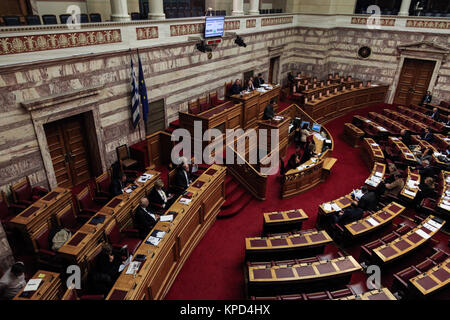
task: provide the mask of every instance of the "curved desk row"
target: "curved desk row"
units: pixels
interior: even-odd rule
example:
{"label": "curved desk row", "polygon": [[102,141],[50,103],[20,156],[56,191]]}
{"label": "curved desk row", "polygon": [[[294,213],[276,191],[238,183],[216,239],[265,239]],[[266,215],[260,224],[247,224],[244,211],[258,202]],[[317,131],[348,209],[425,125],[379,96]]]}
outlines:
{"label": "curved desk row", "polygon": [[445,288],[450,282],[450,258],[447,258],[445,261],[429,270],[425,273],[419,275],[410,279],[410,281],[415,288],[424,296],[429,295],[437,291]]}
{"label": "curved desk row", "polygon": [[320,123],[324,123],[359,108],[365,107],[370,104],[383,103],[385,99],[389,86],[385,85],[375,86],[359,88],[356,88],[331,94],[328,96],[305,103],[304,109],[310,116]]}
{"label": "curved desk row", "polygon": [[369,112],[368,117],[373,120],[384,126],[386,128],[392,133],[390,134],[399,134],[401,130],[408,130],[408,127],[394,120],[376,112]]}
{"label": "curved desk row", "polygon": [[442,211],[448,214],[450,213],[450,172],[441,170],[442,187],[441,194],[437,207]]}
{"label": "curved desk row", "polygon": [[290,210],[277,212],[268,212],[263,214],[263,230],[264,234],[271,233],[282,232],[296,230],[301,230],[302,222],[308,218],[307,214],[301,209]]}
{"label": "curved desk row", "polygon": [[400,121],[400,123],[407,125],[411,131],[413,131],[417,133],[421,133],[422,131],[426,130],[428,126],[422,122],[419,121],[406,115],[390,109],[385,109],[384,108],[383,113],[384,114],[392,119]]}
{"label": "curved desk row", "polygon": [[380,289],[373,290],[357,295],[353,295],[338,299],[336,300],[397,300],[390,290],[386,288],[382,288]]}
{"label": "curved desk row", "polygon": [[191,201],[185,205],[179,202],[182,196],[168,209],[167,214],[175,216],[172,222],[158,222],[147,238],[159,231],[166,232],[156,246],[144,241],[137,250],[134,256],[141,255],[141,266],[135,274],[127,274],[125,269],[119,277],[107,297],[108,300],[125,300],[161,299],[165,296],[185,262],[198,243],[214,222],[222,204],[225,200],[225,182],[226,168],[218,165],[213,165],[202,174],[186,191],[192,193]]}
{"label": "curved desk row", "polygon": [[376,162],[384,163],[385,159],[384,154],[379,144],[375,142],[375,140],[371,138],[365,138],[364,137],[362,147],[363,145],[363,151],[362,156],[363,154],[363,159],[368,167],[368,168],[372,168]]}
{"label": "curved desk row", "polygon": [[378,162],[375,162],[371,173],[369,177],[366,179],[365,184],[369,189],[374,189],[378,187],[385,175],[386,171],[386,164]]}
{"label": "curved desk row", "polygon": [[417,160],[416,158],[409,148],[404,144],[402,140],[396,137],[389,137],[388,140],[388,145],[391,147],[400,155],[401,159],[409,165],[413,165],[417,164]]}
{"label": "curved desk row", "polygon": [[420,179],[420,174],[416,173],[417,172],[412,172],[410,167],[408,167],[408,174],[403,188],[402,189],[400,193],[403,197],[410,201],[414,200],[417,195],[419,191]]}

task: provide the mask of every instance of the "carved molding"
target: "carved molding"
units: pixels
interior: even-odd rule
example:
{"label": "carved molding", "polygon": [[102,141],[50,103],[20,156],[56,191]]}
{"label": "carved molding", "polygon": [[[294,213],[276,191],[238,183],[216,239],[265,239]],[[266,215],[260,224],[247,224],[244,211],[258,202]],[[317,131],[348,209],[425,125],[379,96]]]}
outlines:
{"label": "carved molding", "polygon": [[402,54],[411,55],[411,54],[419,57],[428,57],[436,59],[440,59],[445,62],[450,52],[450,49],[444,46],[440,45],[431,42],[425,41],[420,42],[416,42],[408,44],[397,46],[397,50],[400,57]]}

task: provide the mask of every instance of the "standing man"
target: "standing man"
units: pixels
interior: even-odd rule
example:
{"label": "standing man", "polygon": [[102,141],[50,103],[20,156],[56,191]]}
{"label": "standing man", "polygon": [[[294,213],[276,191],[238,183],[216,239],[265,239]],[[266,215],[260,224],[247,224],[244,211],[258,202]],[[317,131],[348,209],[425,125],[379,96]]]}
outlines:
{"label": "standing man", "polygon": [[275,102],[274,99],[271,99],[270,102],[265,108],[262,120],[268,120],[273,118],[274,116],[274,110],[273,106]]}
{"label": "standing man", "polygon": [[425,104],[425,105],[431,103],[432,97],[431,92],[429,91],[427,91],[425,95],[423,97],[420,106],[421,104],[421,106]]}

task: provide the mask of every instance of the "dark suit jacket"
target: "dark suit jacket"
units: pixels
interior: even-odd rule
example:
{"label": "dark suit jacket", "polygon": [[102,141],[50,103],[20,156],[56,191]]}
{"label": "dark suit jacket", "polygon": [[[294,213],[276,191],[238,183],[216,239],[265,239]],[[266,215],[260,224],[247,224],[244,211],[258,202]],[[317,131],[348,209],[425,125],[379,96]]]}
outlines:
{"label": "dark suit jacket", "polygon": [[[152,217],[140,206],[139,206],[135,213],[135,222],[136,226],[140,233],[141,237],[145,237],[157,223],[157,221]],[[149,211],[150,212],[148,208],[147,211]]]}
{"label": "dark suit jacket", "polygon": [[254,79],[254,87],[257,88],[261,87],[262,84],[264,84],[264,80],[257,77],[257,78]]}
{"label": "dark suit jacket", "polygon": [[[164,201],[163,199],[157,190],[156,187],[154,187],[149,194],[149,199],[150,203],[155,203],[161,205],[162,205],[168,202],[169,201],[165,202]],[[163,189],[163,190],[165,193],[168,201],[168,193]]]}
{"label": "dark suit jacket", "polygon": [[421,103],[422,105],[425,104],[430,103],[432,99],[432,95],[424,95]]}
{"label": "dark suit jacket", "polygon": [[421,135],[421,139],[426,141],[430,143],[432,143],[434,139],[434,137],[433,133],[424,133],[422,134]]}
{"label": "dark suit jacket", "polygon": [[234,83],[231,87],[230,90],[231,95],[238,94],[242,91],[242,86],[240,85],[238,85]]}
{"label": "dark suit jacket", "polygon": [[110,186],[110,190],[109,190],[112,195],[112,196],[116,196],[122,194],[122,189],[126,186],[125,183],[122,183],[121,179],[114,179],[113,181],[112,179]]}
{"label": "dark suit jacket", "polygon": [[368,210],[372,211],[376,209],[378,202],[376,195],[376,193],[370,191],[368,192],[362,196],[358,202],[358,207],[365,211]]}
{"label": "dark suit jacket", "polygon": [[350,207],[346,209],[345,208],[343,215],[341,216],[337,216],[336,223],[341,224],[339,225],[344,225],[360,219],[363,217],[363,209],[362,209],[358,207]]}
{"label": "dark suit jacket", "polygon": [[[184,173],[185,172],[184,169],[180,168],[178,168],[175,173],[172,184],[174,185],[182,188],[185,189],[188,187],[189,181],[186,180],[186,177]],[[188,172],[186,172],[187,175],[189,180],[191,179],[190,177],[190,173]]]}
{"label": "dark suit jacket", "polygon": [[434,168],[430,166],[426,167],[425,167],[418,171],[421,177],[421,181],[422,179],[424,181],[426,177],[433,177],[435,174],[436,173]]}
{"label": "dark suit jacket", "polygon": [[439,121],[440,117],[440,115],[439,111],[436,111],[434,114],[432,111],[431,115],[430,115],[433,120],[438,121]]}
{"label": "dark suit jacket", "polygon": [[288,161],[287,168],[286,166],[286,171],[288,171],[288,170],[297,168],[301,163],[302,162],[298,162],[298,164],[295,160],[295,154],[293,154]]}
{"label": "dark suit jacket", "polygon": [[266,120],[271,119],[274,117],[274,113],[273,106],[270,104],[268,104],[265,108],[262,120]]}
{"label": "dark suit jacket", "polygon": [[305,163],[306,162],[312,157],[312,153],[307,150],[305,150],[301,158],[301,163]]}

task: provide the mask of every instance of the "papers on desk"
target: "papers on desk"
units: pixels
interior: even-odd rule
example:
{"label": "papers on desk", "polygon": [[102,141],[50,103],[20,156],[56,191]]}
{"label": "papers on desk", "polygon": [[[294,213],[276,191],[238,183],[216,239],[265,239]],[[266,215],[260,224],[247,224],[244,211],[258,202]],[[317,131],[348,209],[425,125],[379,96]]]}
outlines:
{"label": "papers on desk", "polygon": [[379,225],[379,222],[378,222],[374,219],[372,217],[368,217],[366,220],[366,223],[367,221],[370,225],[375,226]]}
{"label": "papers on desk", "polygon": [[274,115],[273,120],[278,121],[282,120],[285,118],[281,116],[275,116]]}
{"label": "papers on desk", "polygon": [[154,230],[147,240],[146,243],[148,243],[152,245],[157,246],[161,240],[162,240],[166,233],[165,231],[158,230]]}
{"label": "papers on desk", "polygon": [[161,216],[160,217],[160,221],[165,222],[172,222],[173,220],[173,215],[163,215]]}
{"label": "papers on desk", "polygon": [[376,143],[372,143],[370,144],[374,147],[378,147],[379,145]]}
{"label": "papers on desk", "polygon": [[315,163],[319,160],[318,159],[314,157],[310,159],[313,163]]}
{"label": "papers on desk", "polygon": [[186,198],[182,197],[181,199],[180,197],[179,203],[187,205],[188,204],[193,200]]}
{"label": "papers on desk", "polygon": [[359,200],[363,195],[362,191],[360,189],[356,189],[358,190],[355,190],[352,192],[355,197],[355,198]]}
{"label": "papers on desk", "polygon": [[268,91],[263,88],[259,88],[255,90],[262,93],[264,93]]}
{"label": "papers on desk", "polygon": [[425,239],[429,239],[431,236],[426,233],[420,229],[419,229],[415,231],[418,235]]}
{"label": "papers on desk", "polygon": [[320,141],[326,140],[326,138],[325,138],[319,133],[314,133],[314,137],[315,137]]}
{"label": "papers on desk", "polygon": [[379,186],[377,185],[381,182],[381,178],[380,177],[372,176],[367,179],[366,179],[365,183],[374,187]]}
{"label": "papers on desk", "polygon": [[450,205],[447,205],[443,203],[442,203],[438,206],[445,210],[450,211]]}
{"label": "papers on desk", "polygon": [[416,196],[416,192],[412,191],[408,189],[405,189],[404,192],[405,194],[411,196],[411,197],[415,197]]}
{"label": "papers on desk", "polygon": [[140,267],[141,263],[140,261],[134,261],[130,263],[128,268],[126,272],[126,274],[133,274],[137,273]]}
{"label": "papers on desk", "polygon": [[133,192],[134,191],[130,188],[128,188],[124,190],[126,194],[127,192],[128,194]]}
{"label": "papers on desk", "polygon": [[381,131],[387,131],[384,127],[378,126],[376,127]]}
{"label": "papers on desk", "polygon": [[27,283],[24,289],[22,290],[25,292],[32,291],[36,291],[39,287],[42,281],[42,279],[30,279]]}
{"label": "papers on desk", "polygon": [[333,142],[329,139],[327,139],[324,141],[328,144],[331,144]]}
{"label": "papers on desk", "polygon": [[144,173],[144,174],[139,177],[137,181],[142,183],[146,183],[145,182],[153,177],[153,174]]}
{"label": "papers on desk", "polygon": [[337,204],[333,202],[331,206],[334,211],[341,211],[342,210]]}
{"label": "papers on desk", "polygon": [[439,223],[432,219],[431,219],[427,222],[430,226],[431,225],[436,228],[439,229],[442,227],[442,224]]}
{"label": "papers on desk", "polygon": [[125,268],[131,261],[132,260],[132,256],[130,255],[127,260],[123,262],[119,267],[119,272],[122,272]]}
{"label": "papers on desk", "polygon": [[332,211],[332,205],[329,203],[324,203],[323,206],[326,211]]}
{"label": "papers on desk", "polygon": [[423,224],[423,227],[429,230],[434,233],[439,230],[438,229],[438,228],[435,227],[426,222],[426,223]]}
{"label": "papers on desk", "polygon": [[418,181],[410,180],[407,182],[407,186],[412,189],[417,189],[419,184],[419,182]]}
{"label": "papers on desk", "polygon": [[367,123],[371,123],[371,120],[365,119],[367,120],[363,120]]}
{"label": "papers on desk", "polygon": [[383,173],[381,172],[376,172],[375,171],[374,176],[382,178],[383,177]]}
{"label": "papers on desk", "polygon": [[415,156],[411,153],[406,153],[404,155],[409,157],[413,157]]}
{"label": "papers on desk", "polygon": [[391,137],[391,140],[396,141],[400,140],[396,137]]}

